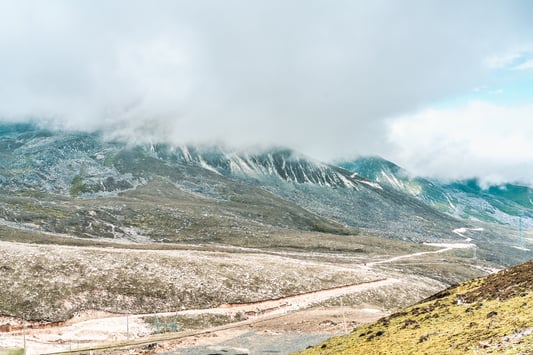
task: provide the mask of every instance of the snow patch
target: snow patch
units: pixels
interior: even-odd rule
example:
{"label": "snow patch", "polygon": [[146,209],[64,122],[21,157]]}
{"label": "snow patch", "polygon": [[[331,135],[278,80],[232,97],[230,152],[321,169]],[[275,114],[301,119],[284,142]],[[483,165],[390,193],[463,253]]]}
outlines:
{"label": "snow patch", "polygon": [[200,157],[200,163],[201,167],[205,169],[213,172],[219,175],[222,175],[217,170],[208,164]]}
{"label": "snow patch", "polygon": [[361,182],[374,188],[382,190],[384,189],[378,184],[373,182],[362,180],[361,181]]}
{"label": "snow patch", "polygon": [[453,211],[454,209],[455,211],[456,207],[452,202],[450,198],[446,193],[445,196],[449,204]]}
{"label": "snow patch", "polygon": [[340,178],[346,187],[355,188],[356,188],[355,184],[351,181],[345,177],[341,174],[336,175]]}
{"label": "snow patch", "polygon": [[531,250],[527,248],[522,246],[512,246],[513,248],[524,251],[529,251]]}
{"label": "snow patch", "polygon": [[257,173],[250,162],[244,160],[240,157],[236,155],[230,161],[230,166],[232,171],[238,170],[239,171],[245,174],[250,175],[257,175]]}
{"label": "snow patch", "polygon": [[192,161],[192,157],[187,146],[181,146],[180,149],[186,161]]}

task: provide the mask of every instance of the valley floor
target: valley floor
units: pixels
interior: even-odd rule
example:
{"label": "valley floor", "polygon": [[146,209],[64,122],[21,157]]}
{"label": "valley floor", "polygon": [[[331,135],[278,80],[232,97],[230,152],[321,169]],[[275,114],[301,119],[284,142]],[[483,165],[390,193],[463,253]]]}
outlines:
{"label": "valley floor", "polygon": [[[416,270],[421,264],[430,263],[435,270],[455,270],[464,278],[482,274],[480,266],[467,263],[461,253],[474,245],[467,242],[428,246],[420,245],[421,250],[399,255],[395,253],[359,256],[297,251],[283,251],[222,247],[207,251],[120,250],[98,247],[85,247],[78,259],[72,255],[76,248],[56,245],[51,247],[9,242],[2,242],[2,248],[21,260],[42,257],[62,265],[66,262],[77,262],[114,253],[112,267],[127,267],[129,258],[133,257],[145,260],[172,258],[173,262],[185,260],[189,266],[193,259],[206,264],[204,272],[228,265],[260,265],[258,273],[272,272],[278,279],[260,281],[271,284],[266,288],[274,288],[282,282],[296,282],[293,289],[280,297],[264,297],[267,293],[256,290],[266,285],[241,284],[242,292],[247,293],[246,286],[255,289],[258,302],[241,302],[197,309],[184,309],[170,312],[118,314],[90,311],[84,311],[63,323],[44,325],[38,322],[26,322],[16,318],[0,318],[4,328],[0,335],[0,348],[26,348],[28,354],[80,351],[93,348],[106,353],[145,352],[149,353],[173,351],[186,354],[201,354],[224,349],[228,353],[257,353],[270,350],[281,354],[303,349],[330,336],[349,331],[358,325],[380,318],[394,309],[421,299],[445,287],[445,283]],[[210,322],[179,332],[176,326],[178,319],[192,322],[203,316],[221,318],[225,324],[213,327],[217,322]],[[187,278],[201,278],[195,282],[202,284],[209,278],[205,275],[184,275],[179,281],[183,282]],[[174,321],[174,332],[155,335]],[[254,273],[251,269],[242,270],[233,268],[227,272],[242,274]],[[302,275],[323,281],[309,287],[309,281]],[[405,272],[413,261],[414,272]],[[296,283],[301,276],[305,287]],[[290,279],[284,280],[288,274],[293,274]],[[155,267],[159,273],[166,270]],[[105,270],[112,270],[109,264]]]}

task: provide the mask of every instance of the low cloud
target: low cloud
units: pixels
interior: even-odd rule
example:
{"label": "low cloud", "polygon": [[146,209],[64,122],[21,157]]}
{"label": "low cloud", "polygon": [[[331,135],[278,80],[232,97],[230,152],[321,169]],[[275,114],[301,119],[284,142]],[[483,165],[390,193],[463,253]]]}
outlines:
{"label": "low cloud", "polygon": [[394,119],[389,122],[389,140],[394,148],[391,158],[416,174],[429,177],[445,177],[449,179],[461,179],[473,177],[480,177],[484,183],[499,183],[513,181],[533,184],[533,163],[531,153],[533,149],[533,120],[533,105],[518,107],[509,107],[491,104],[486,102],[472,102],[460,108],[436,109],[429,109]]}
{"label": "low cloud", "polygon": [[482,84],[490,69],[484,64],[488,58],[507,53],[529,39],[531,5],[526,1],[493,2],[477,1],[416,1],[405,3],[390,1],[208,1],[72,1],[52,0],[44,2],[19,0],[0,2],[0,121],[34,121],[46,127],[90,131],[101,130],[110,136],[132,141],[157,140],[179,144],[219,142],[236,146],[260,144],[287,145],[319,159],[366,154],[389,154],[394,147],[387,143],[387,118],[415,111],[442,97],[457,95]]}

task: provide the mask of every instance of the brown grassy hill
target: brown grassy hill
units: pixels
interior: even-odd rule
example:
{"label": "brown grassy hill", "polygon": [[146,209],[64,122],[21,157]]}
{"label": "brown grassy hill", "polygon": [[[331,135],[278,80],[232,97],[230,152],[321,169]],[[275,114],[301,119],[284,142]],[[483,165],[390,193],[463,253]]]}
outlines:
{"label": "brown grassy hill", "polygon": [[304,354],[488,354],[533,354],[533,260],[486,277],[466,282],[443,291],[419,303],[378,321],[356,328],[350,335],[332,338],[301,353]]}

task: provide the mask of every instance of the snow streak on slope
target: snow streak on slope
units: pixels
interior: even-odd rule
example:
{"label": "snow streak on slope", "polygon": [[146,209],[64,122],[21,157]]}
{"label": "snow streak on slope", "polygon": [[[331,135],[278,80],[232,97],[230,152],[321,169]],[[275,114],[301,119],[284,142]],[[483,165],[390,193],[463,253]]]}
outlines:
{"label": "snow streak on slope", "polygon": [[218,148],[208,148],[182,147],[172,148],[161,146],[159,157],[173,156],[179,162],[196,164],[206,169],[228,176],[233,175],[243,177],[259,178],[267,176],[276,177],[287,182],[303,184],[312,184],[320,186],[349,188],[356,189],[360,188],[360,183],[364,183],[373,188],[380,189],[379,185],[361,178],[352,176],[348,171],[326,164],[314,161],[287,149],[275,149],[258,153],[239,153],[233,152],[227,153]]}

